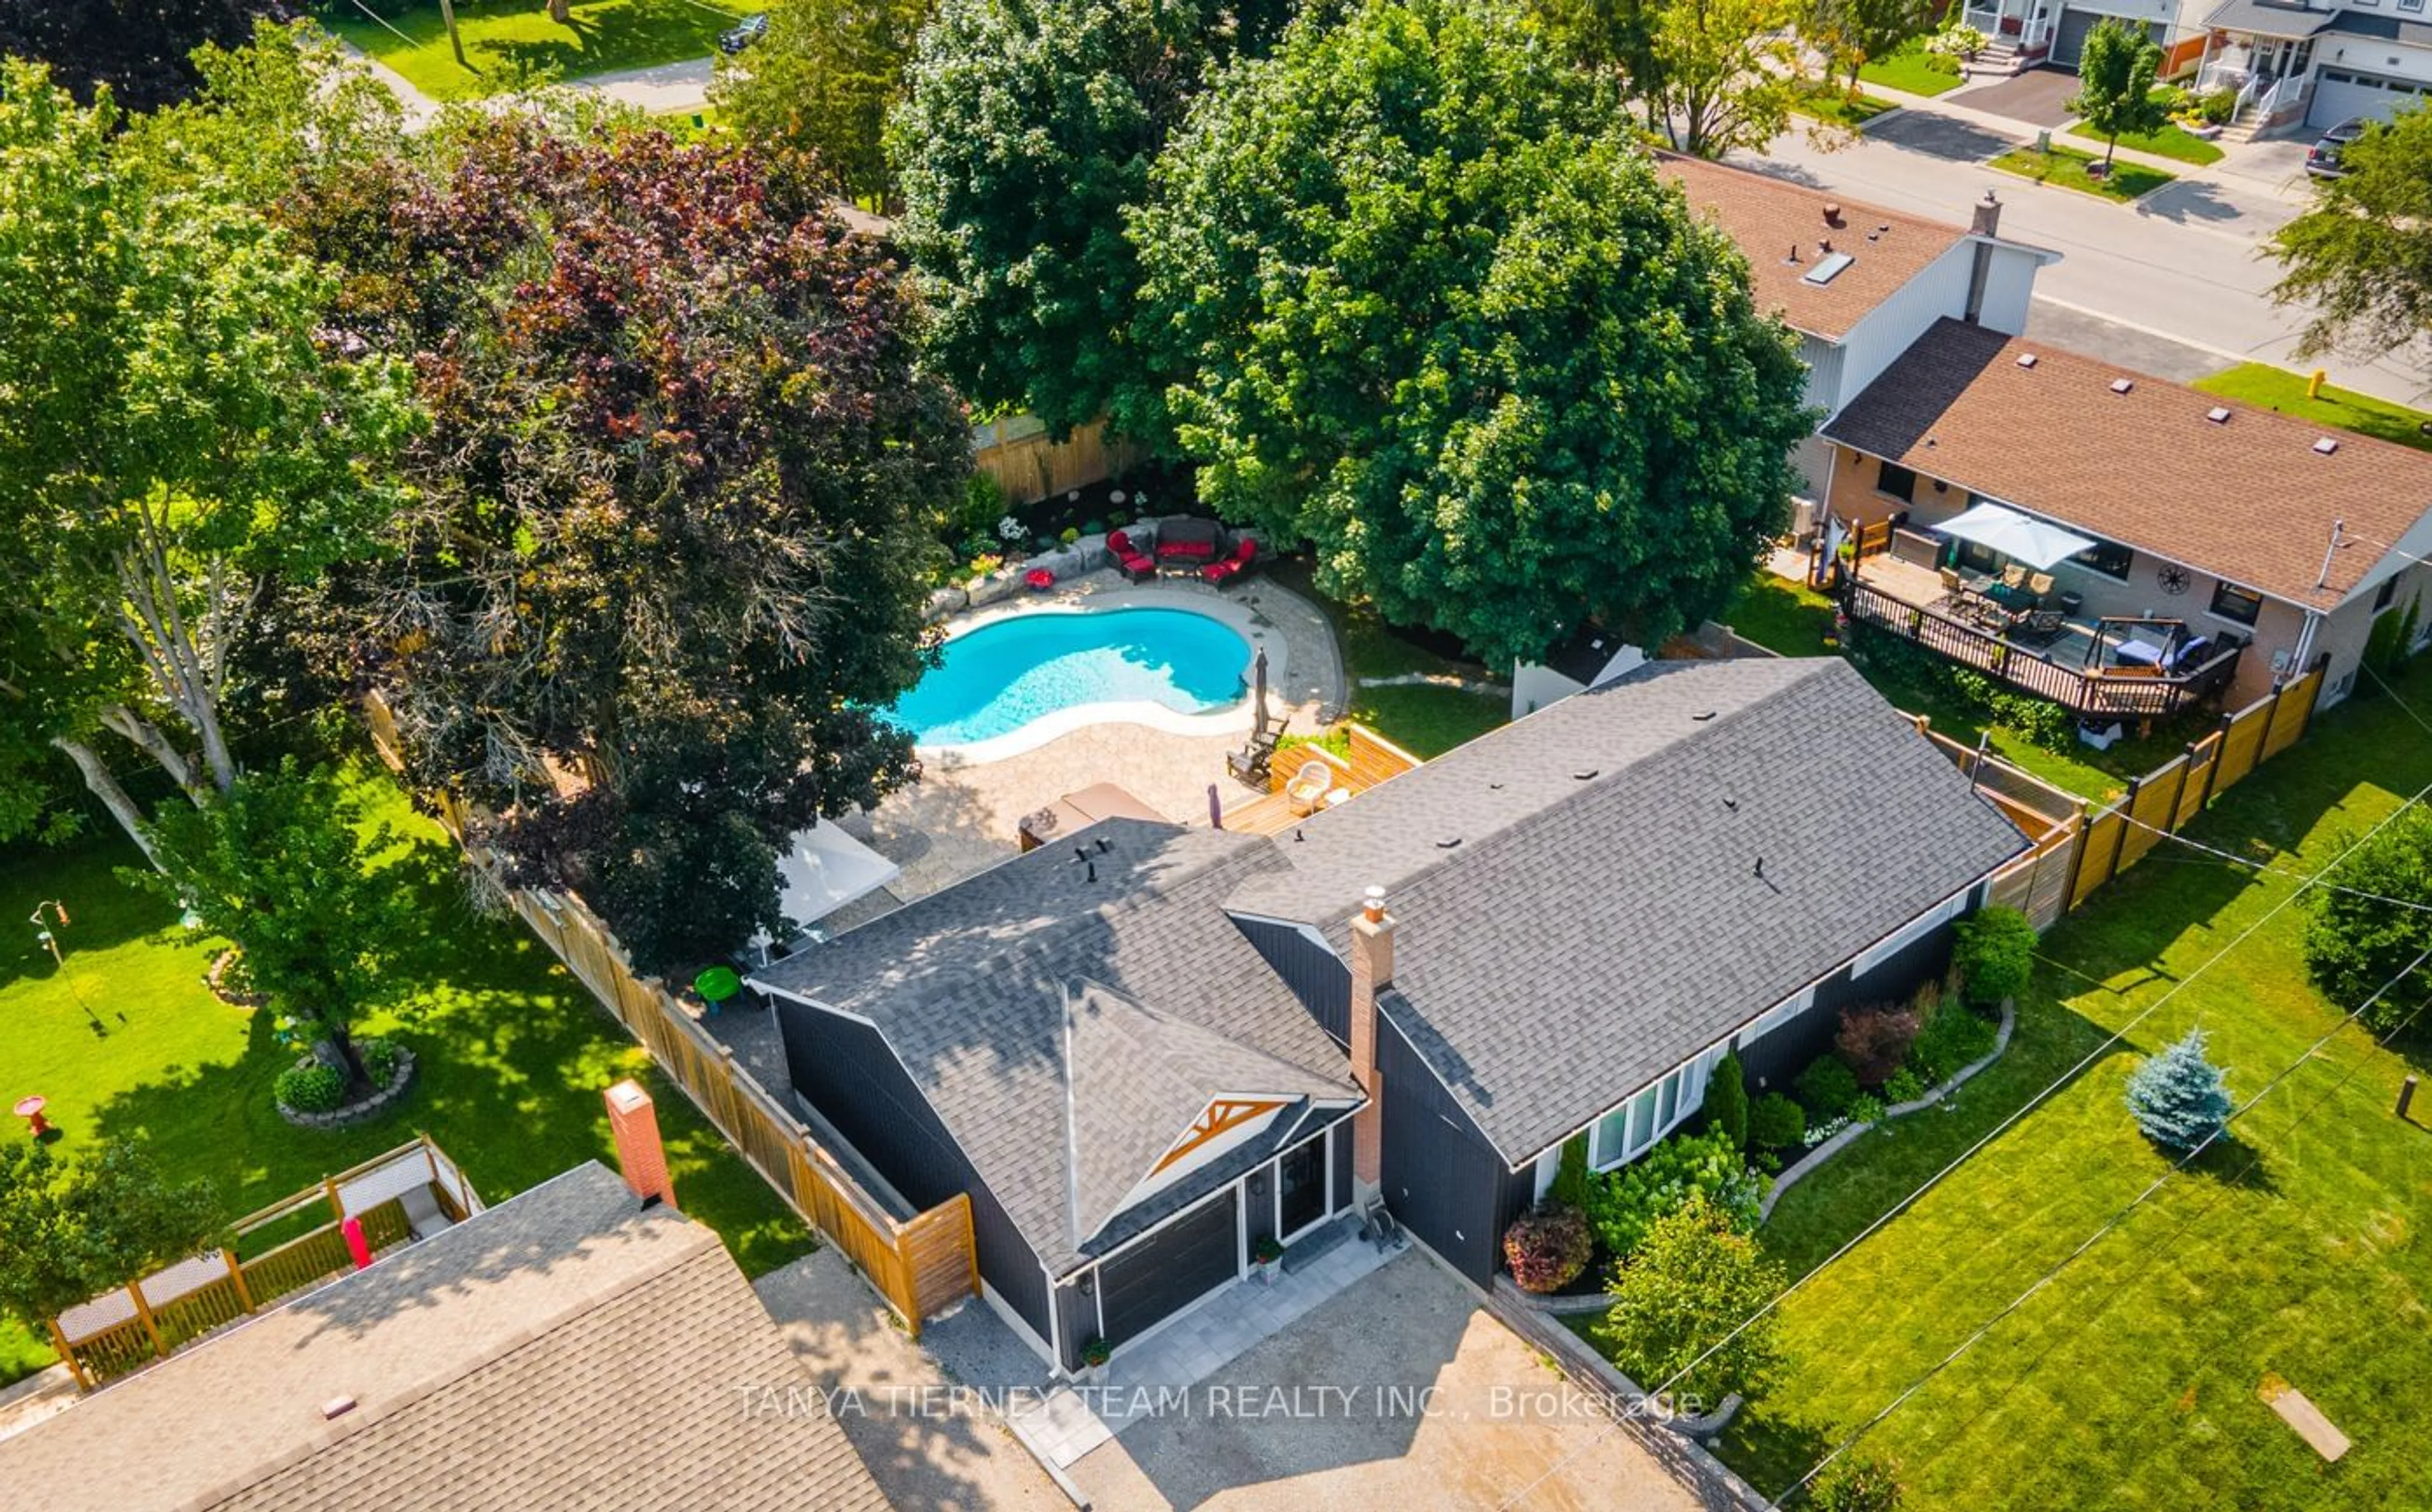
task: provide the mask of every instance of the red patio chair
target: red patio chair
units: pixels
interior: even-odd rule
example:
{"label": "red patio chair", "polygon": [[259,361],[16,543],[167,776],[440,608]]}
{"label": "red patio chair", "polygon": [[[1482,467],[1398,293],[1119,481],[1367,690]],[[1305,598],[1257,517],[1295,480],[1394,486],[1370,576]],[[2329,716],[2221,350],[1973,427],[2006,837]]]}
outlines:
{"label": "red patio chair", "polygon": [[1206,565],[1199,570],[1203,580],[1222,590],[1235,585],[1245,579],[1256,560],[1258,545],[1255,539],[1245,537],[1240,541],[1232,555]]}
{"label": "red patio chair", "polygon": [[1108,551],[1114,556],[1119,568],[1128,580],[1137,582],[1153,580],[1157,573],[1157,563],[1151,557],[1140,551],[1124,530],[1119,529],[1110,533],[1107,539]]}

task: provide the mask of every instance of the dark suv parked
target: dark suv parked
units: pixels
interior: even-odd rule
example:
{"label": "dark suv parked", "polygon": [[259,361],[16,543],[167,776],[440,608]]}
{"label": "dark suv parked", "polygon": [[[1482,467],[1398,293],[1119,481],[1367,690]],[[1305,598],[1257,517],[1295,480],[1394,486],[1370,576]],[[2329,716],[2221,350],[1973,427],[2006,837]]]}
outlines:
{"label": "dark suv parked", "polygon": [[2305,165],[2307,173],[2316,176],[2330,177],[2341,176],[2345,172],[2340,160],[2341,150],[2363,134],[2371,123],[2363,118],[2350,118],[2331,127],[2308,151]]}

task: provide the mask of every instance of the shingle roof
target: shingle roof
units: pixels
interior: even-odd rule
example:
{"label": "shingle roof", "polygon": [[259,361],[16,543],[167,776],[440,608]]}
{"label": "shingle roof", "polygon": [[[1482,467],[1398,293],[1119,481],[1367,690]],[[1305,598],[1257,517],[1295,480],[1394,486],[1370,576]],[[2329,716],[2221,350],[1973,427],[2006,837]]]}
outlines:
{"label": "shingle roof", "polygon": [[[282,1509],[615,1509],[648,1506],[884,1509],[886,1501],[836,1422],[820,1414],[748,1415],[737,1408],[740,1386],[807,1388],[811,1383],[715,1235],[667,1208],[643,1211],[615,1174],[590,1164],[175,1356],[0,1444],[0,1481],[56,1512],[147,1507]],[[356,1399],[354,1410],[325,1422],[321,1407],[341,1395]]]}
{"label": "shingle roof", "polygon": [[[2342,432],[2329,455],[2314,450],[2322,428],[2022,339],[1945,319],[1932,328],[1823,429],[1828,438],[1941,479],[2301,605],[2332,608],[2384,557],[2381,545],[2350,546],[2332,562],[2327,587],[2316,587],[2335,521],[2373,544],[2396,542],[2432,508],[2432,454]],[[2216,407],[2228,412],[2225,424],[2206,418]]]}
{"label": "shingle roof", "polygon": [[1074,1184],[1071,1242],[1076,1249],[1102,1230],[1218,1094],[1267,1093],[1293,1100],[1343,1098],[1346,1092],[1340,1074],[1326,1075],[1256,1050],[1212,1029],[1161,1013],[1101,983],[1077,981],[1067,985],[1068,1139]]}
{"label": "shingle roof", "polygon": [[1232,899],[1242,911],[1317,924],[1339,941],[1363,886],[1383,885],[1399,926],[1390,1013],[1510,1162],[1519,1165],[1641,1086],[1984,876],[2026,847],[2022,837],[1844,661],[1832,659],[1657,663],[1550,706],[1307,821],[1300,843],[1279,847],[1293,870],[1247,880]]}
{"label": "shingle roof", "polygon": [[[1226,916],[1221,902],[1243,879],[1285,865],[1270,844],[1252,835],[1113,817],[932,895],[752,975],[762,986],[869,1019],[878,1028],[1023,1236],[1058,1275],[1122,1242],[1174,1207],[1227,1181],[1262,1143],[1196,1171],[1076,1243],[1077,1193],[1130,1185],[1148,1172],[1135,1151],[1148,1142],[1160,1151],[1188,1128],[1190,1114],[1168,1127],[1163,1099],[1132,1138],[1087,1140],[1076,1170],[1067,1134],[1066,992],[1093,982],[1169,1019],[1208,1030],[1355,1098],[1344,1056]],[[1214,1084],[1207,1095],[1258,1089]]]}
{"label": "shingle roof", "polygon": [[[1750,265],[1752,289],[1761,311],[1781,312],[1791,327],[1829,340],[1839,340],[1879,305],[1968,234],[1964,227],[1870,205],[1772,176],[1699,160],[1659,155],[1660,173],[1681,186],[1693,210],[1713,219],[1739,245]],[[1825,285],[1803,281],[1818,261],[1818,241],[1827,241],[1855,260]],[[1838,205],[1840,225],[1824,217],[1827,205]],[[1802,260],[1793,265],[1784,259],[1794,245]]]}

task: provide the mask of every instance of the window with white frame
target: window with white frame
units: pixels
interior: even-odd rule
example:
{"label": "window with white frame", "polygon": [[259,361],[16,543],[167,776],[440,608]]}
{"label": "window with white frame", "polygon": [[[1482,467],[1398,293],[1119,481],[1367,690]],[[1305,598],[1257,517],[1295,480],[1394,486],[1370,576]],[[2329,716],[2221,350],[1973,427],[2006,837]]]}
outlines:
{"label": "window with white frame", "polygon": [[1851,967],[1852,981],[1861,978],[1895,956],[1901,950],[1924,938],[1961,912],[1968,895],[1964,892],[1938,905],[1856,957]]}
{"label": "window with white frame", "polygon": [[1743,1048],[1783,1026],[1814,1005],[1816,987],[1812,984],[1778,1004],[1742,1029],[1736,1037]]}
{"label": "window with white frame", "polygon": [[1591,1134],[1590,1163],[1596,1169],[1608,1169],[1635,1158],[1699,1108],[1713,1070],[1729,1047],[1717,1044],[1647,1086],[1595,1123]]}

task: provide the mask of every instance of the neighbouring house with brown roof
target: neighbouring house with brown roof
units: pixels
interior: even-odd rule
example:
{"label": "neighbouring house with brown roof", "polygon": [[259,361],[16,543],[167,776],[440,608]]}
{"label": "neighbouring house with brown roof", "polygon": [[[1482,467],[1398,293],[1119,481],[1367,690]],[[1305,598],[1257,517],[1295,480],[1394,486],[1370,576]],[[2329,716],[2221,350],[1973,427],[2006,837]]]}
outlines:
{"label": "neighbouring house with brown roof", "polygon": [[140,1508],[354,1509],[884,1509],[887,1503],[835,1420],[814,1410],[814,1385],[715,1234],[663,1202],[647,1202],[612,1171],[589,1162],[397,1252],[194,1345],[0,1443],[0,1504],[56,1512]]}
{"label": "neighbouring house with brown roof", "polygon": [[[1863,536],[1888,548],[1864,557],[1849,587],[1850,613],[2087,714],[2129,718],[2162,715],[2221,697],[2243,703],[2320,660],[2326,704],[2352,691],[2365,646],[2387,616],[2418,613],[2381,631],[2420,647],[2432,628],[2419,600],[2432,575],[2432,455],[2238,403],[1996,330],[1944,318],[1822,428],[1831,451],[1826,501],[1843,521],[1893,525]],[[2025,565],[2039,614],[1986,614],[1976,593],[2009,565]],[[2003,528],[2026,544],[2027,561],[1999,549]]]}
{"label": "neighbouring house with brown roof", "polygon": [[[1939,319],[1961,320],[2011,335],[2023,331],[2036,272],[2059,255],[2000,238],[2001,206],[1988,192],[1967,227],[1871,205],[1774,176],[1691,158],[1659,154],[1659,172],[1682,189],[1692,208],[1731,236],[1748,260],[1758,308],[1778,314],[1801,336],[1801,356],[1809,370],[1807,401],[1829,419],[1867,386]],[[1826,447],[1812,437],[1795,455],[1801,471],[1819,494],[1825,483]]]}

